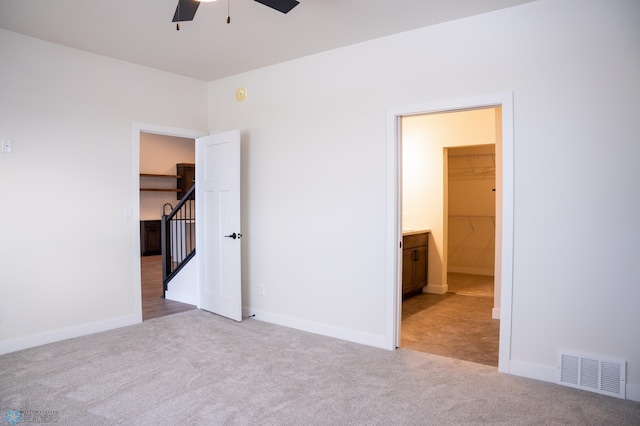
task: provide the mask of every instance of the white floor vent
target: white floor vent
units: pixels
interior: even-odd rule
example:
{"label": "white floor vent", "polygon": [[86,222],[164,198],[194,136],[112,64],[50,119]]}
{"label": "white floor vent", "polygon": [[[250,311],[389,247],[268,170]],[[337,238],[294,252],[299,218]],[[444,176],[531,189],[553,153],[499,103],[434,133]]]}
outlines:
{"label": "white floor vent", "polygon": [[558,383],[564,385],[603,394],[620,398],[626,398],[625,384],[626,376],[626,361],[605,359],[589,355],[564,351],[560,351],[558,362]]}

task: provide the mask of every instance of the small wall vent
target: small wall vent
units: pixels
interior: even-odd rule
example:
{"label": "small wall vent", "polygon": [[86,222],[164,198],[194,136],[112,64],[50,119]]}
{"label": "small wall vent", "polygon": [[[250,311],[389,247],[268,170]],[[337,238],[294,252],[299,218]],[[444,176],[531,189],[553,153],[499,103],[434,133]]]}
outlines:
{"label": "small wall vent", "polygon": [[558,383],[564,385],[620,398],[626,398],[625,380],[626,378],[626,361],[618,360],[605,359],[590,355],[564,351],[560,351],[558,359]]}

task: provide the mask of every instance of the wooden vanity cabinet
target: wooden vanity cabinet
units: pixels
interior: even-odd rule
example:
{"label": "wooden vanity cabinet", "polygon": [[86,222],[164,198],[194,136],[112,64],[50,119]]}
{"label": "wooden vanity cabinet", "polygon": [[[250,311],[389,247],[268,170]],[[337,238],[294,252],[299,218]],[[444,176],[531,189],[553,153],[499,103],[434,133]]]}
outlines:
{"label": "wooden vanity cabinet", "polygon": [[402,293],[403,297],[416,294],[422,292],[423,287],[427,285],[428,263],[428,244],[429,232],[411,232],[403,235],[403,253],[402,276]]}

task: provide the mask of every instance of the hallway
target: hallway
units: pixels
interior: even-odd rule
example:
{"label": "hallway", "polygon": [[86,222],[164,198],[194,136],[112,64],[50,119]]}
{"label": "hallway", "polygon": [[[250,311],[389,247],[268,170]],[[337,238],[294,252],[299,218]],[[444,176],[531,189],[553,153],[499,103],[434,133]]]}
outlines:
{"label": "hallway", "polygon": [[492,319],[493,297],[493,277],[489,276],[448,273],[449,292],[442,295],[423,293],[403,301],[402,310],[401,347],[427,353],[498,367],[499,320]]}

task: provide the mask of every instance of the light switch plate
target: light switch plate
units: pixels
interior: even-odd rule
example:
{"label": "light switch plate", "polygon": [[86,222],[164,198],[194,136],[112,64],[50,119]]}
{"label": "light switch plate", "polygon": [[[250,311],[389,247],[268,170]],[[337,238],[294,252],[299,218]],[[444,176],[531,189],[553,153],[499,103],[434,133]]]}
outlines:
{"label": "light switch plate", "polygon": [[5,153],[11,153],[12,151],[12,140],[10,139],[2,139],[1,142],[2,148],[2,152]]}

